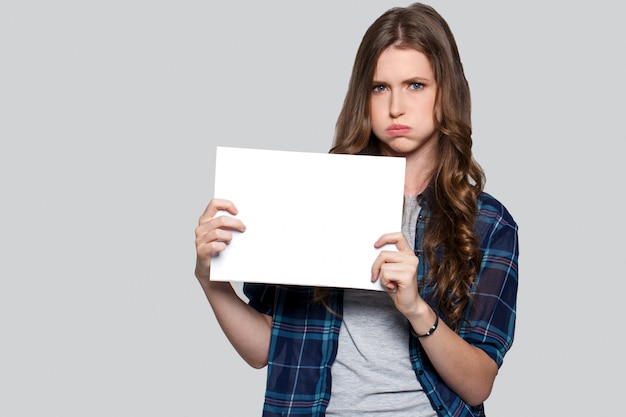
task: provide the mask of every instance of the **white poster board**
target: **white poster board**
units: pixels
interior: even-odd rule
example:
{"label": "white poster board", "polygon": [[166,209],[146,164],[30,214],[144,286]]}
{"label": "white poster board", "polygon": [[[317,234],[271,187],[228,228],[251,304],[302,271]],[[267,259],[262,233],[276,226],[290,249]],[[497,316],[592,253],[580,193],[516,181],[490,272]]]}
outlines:
{"label": "white poster board", "polygon": [[[405,159],[392,157],[330,154],[221,147],[217,147],[216,156],[214,193],[216,198],[231,200],[239,210],[237,217],[247,226],[244,233],[237,232],[226,250],[212,259],[211,279],[217,281],[250,282],[382,290],[381,284],[371,282],[371,267],[380,249],[374,248],[374,243],[382,234],[401,231],[404,185]],[[384,250],[397,250],[395,246],[387,245]]]}

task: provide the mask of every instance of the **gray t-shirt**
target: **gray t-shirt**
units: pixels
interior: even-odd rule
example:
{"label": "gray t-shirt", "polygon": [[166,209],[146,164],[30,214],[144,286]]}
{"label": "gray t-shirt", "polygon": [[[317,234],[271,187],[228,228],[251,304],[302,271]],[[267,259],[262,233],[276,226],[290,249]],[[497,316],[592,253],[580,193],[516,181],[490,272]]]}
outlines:
{"label": "gray t-shirt", "polygon": [[[340,331],[337,355],[331,369],[332,380],[331,397],[326,415],[346,417],[357,416],[435,417],[436,414],[417,379],[409,358],[409,336],[410,332],[408,320],[398,311],[387,293],[378,291],[346,289],[344,293],[343,319]],[[420,209],[415,196],[405,197],[405,206],[402,230],[410,245],[414,244],[415,223]]]}

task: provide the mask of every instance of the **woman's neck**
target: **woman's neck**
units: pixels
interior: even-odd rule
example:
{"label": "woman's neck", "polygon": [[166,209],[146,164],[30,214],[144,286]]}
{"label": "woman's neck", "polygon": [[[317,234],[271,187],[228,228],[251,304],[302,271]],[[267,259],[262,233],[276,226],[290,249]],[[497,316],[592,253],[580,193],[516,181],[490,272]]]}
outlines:
{"label": "woman's neck", "polygon": [[435,164],[433,159],[422,160],[418,158],[406,158],[406,165],[405,178],[404,195],[418,195],[424,191],[431,181],[435,168]]}

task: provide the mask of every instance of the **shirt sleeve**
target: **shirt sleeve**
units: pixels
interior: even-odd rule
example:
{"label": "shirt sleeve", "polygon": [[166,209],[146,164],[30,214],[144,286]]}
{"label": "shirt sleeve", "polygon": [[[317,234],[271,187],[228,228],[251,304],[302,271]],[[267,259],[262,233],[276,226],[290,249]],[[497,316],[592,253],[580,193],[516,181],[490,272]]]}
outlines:
{"label": "shirt sleeve", "polygon": [[244,295],[249,298],[248,304],[260,313],[273,316],[275,303],[276,290],[276,286],[272,285],[255,283],[243,283],[243,289]]}
{"label": "shirt sleeve", "polygon": [[500,367],[506,354],[513,342],[515,327],[518,281],[518,227],[506,208],[492,198],[480,206],[476,226],[480,241],[480,247],[483,254],[480,270],[473,289],[473,297],[468,318],[468,323],[459,334],[470,343],[484,350],[496,363]]}

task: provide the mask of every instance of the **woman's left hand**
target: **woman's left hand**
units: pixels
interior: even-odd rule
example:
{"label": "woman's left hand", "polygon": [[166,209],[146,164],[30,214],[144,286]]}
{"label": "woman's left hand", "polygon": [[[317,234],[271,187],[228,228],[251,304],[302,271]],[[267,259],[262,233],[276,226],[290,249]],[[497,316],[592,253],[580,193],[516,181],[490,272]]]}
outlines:
{"label": "woman's left hand", "polygon": [[417,272],[418,260],[403,234],[400,232],[381,235],[374,245],[377,249],[387,244],[394,244],[399,251],[382,250],[374,261],[372,268],[372,283],[379,279],[383,288],[387,290],[391,297],[397,309],[407,317],[414,314],[420,302],[423,302],[418,292],[417,279]]}

